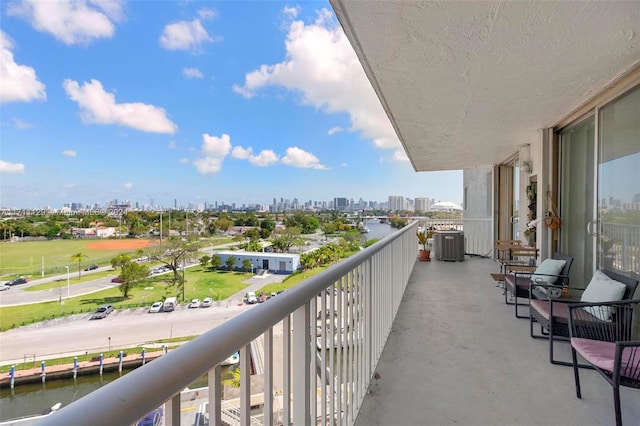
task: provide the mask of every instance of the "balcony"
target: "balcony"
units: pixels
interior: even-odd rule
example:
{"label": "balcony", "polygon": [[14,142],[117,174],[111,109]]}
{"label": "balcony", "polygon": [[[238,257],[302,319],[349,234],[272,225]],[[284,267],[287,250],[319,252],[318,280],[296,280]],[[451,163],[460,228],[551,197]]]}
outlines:
{"label": "balcony", "polygon": [[[514,318],[512,307],[505,305],[501,290],[488,275],[498,269],[492,260],[470,256],[463,262],[417,262],[416,223],[312,278],[305,283],[213,329],[193,341],[132,372],[42,420],[41,424],[131,424],[159,405],[165,404],[165,425],[192,424],[346,424],[371,425],[462,424],[521,424],[606,425],[614,422],[611,388],[593,371],[582,371],[583,400],[576,399],[571,368],[548,364],[546,341],[529,338],[528,321]],[[239,348],[241,377],[238,399],[231,400],[220,388],[221,363]],[[640,390],[622,389],[623,418],[626,424],[640,424]],[[182,391],[205,373],[210,387],[199,390]],[[568,346],[559,344],[559,356],[569,357]]]}
{"label": "balcony", "polygon": [[[356,425],[447,425],[611,425],[615,423],[611,388],[595,371],[581,369],[580,375],[583,385],[582,400],[576,398],[572,368],[548,363],[548,341],[529,337],[529,320],[514,318],[513,307],[505,305],[502,292],[489,277],[489,273],[496,272],[497,266],[491,259],[468,258],[463,262],[444,262],[416,263],[390,334],[376,369],[380,379],[374,379],[360,410]],[[625,425],[640,425],[640,390],[621,388],[623,420]],[[557,343],[558,358],[571,361],[569,343]]]}

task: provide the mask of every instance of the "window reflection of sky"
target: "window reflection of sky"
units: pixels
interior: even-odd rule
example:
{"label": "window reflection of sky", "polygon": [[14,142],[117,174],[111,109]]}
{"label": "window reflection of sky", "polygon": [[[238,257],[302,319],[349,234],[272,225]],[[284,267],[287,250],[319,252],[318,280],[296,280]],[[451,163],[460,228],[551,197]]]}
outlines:
{"label": "window reflection of sky", "polygon": [[639,182],[640,184],[640,151],[636,153],[600,164],[600,192],[599,197],[601,201],[604,199],[605,203],[609,204],[611,198],[618,200],[622,203],[631,203],[635,194],[640,194]]}

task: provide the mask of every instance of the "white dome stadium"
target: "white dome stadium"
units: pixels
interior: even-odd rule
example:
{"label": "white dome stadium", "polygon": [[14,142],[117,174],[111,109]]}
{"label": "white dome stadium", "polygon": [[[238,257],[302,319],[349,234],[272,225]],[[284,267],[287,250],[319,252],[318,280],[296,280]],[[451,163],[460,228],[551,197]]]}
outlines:
{"label": "white dome stadium", "polygon": [[462,211],[463,209],[461,206],[451,202],[449,202],[443,201],[445,202],[440,202],[434,203],[431,207],[430,211],[444,211],[449,212]]}

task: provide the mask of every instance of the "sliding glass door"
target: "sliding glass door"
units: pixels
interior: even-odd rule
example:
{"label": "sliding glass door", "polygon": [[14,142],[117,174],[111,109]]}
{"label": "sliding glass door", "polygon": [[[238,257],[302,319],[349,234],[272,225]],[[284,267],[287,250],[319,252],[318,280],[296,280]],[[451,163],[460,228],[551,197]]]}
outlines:
{"label": "sliding glass door", "polygon": [[562,218],[562,226],[560,230],[560,251],[574,258],[570,279],[573,286],[585,287],[596,268],[613,270],[627,275],[640,276],[640,89],[637,89],[598,109],[597,121],[595,114],[560,132],[560,214]]}
{"label": "sliding glass door", "polygon": [[560,215],[562,219],[562,225],[560,231],[560,251],[565,254],[574,258],[571,269],[570,282],[577,287],[584,287],[583,283],[591,277],[594,263],[594,236],[586,230],[594,227],[595,215],[595,117],[592,116],[580,123],[561,132],[560,137],[561,148],[560,169]]}
{"label": "sliding glass door", "polygon": [[602,108],[599,115],[600,141],[598,160],[598,183],[597,262],[600,267],[636,276],[640,273],[640,88]]}

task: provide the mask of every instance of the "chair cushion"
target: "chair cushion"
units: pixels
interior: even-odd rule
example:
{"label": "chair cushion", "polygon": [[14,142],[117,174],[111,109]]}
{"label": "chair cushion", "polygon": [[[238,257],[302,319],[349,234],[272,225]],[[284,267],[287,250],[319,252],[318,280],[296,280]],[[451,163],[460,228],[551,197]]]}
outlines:
{"label": "chair cushion", "polygon": [[532,275],[531,278],[532,281],[545,281],[554,284],[558,279],[557,275],[559,275],[566,264],[566,260],[550,259],[545,259],[536,269]]}
{"label": "chair cushion", "polygon": [[[626,285],[618,281],[612,279],[597,269],[589,284],[583,293],[581,299],[582,302],[598,303],[599,302],[613,302],[622,300],[626,290]],[[606,307],[604,309],[600,307],[584,307],[586,311],[604,321],[609,321],[611,318],[611,309]]]}
{"label": "chair cushion", "polygon": [[[613,373],[616,344],[612,342],[601,341],[582,338],[571,338],[571,344],[582,357],[591,364],[601,369]],[[636,355],[634,357],[634,352],[637,352],[637,348],[632,347],[628,347],[623,350],[621,361],[621,375],[627,377],[624,372],[637,372],[640,367],[640,356]]]}
{"label": "chair cushion", "polygon": [[549,321],[551,317],[551,303],[553,303],[553,312],[554,322],[557,322],[567,324],[568,322],[569,311],[568,310],[568,303],[558,302],[552,302],[545,300],[533,299],[530,303],[531,308],[540,314],[544,318]]}

